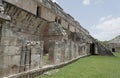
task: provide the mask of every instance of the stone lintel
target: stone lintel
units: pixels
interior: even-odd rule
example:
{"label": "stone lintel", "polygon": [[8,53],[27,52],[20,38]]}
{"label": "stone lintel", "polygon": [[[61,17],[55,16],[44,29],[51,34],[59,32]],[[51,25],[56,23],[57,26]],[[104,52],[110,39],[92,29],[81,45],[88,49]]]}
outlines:
{"label": "stone lintel", "polygon": [[10,16],[0,13],[0,21],[10,21],[11,20]]}

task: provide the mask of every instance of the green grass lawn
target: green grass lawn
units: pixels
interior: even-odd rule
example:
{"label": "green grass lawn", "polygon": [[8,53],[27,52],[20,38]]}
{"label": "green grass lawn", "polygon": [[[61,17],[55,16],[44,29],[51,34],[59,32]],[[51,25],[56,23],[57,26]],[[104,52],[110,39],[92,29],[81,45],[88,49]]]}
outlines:
{"label": "green grass lawn", "polygon": [[102,56],[93,56],[82,58],[75,62],[71,64],[60,69],[59,70],[58,72],[54,73],[53,74],[49,76],[45,75],[43,75],[40,77],[38,78],[120,78],[120,53],[116,53],[116,57]]}

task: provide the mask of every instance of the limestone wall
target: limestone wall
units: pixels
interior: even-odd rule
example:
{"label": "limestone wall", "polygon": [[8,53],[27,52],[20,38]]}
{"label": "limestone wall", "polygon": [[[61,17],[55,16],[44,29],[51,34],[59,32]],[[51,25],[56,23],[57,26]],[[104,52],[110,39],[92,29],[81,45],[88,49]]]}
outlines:
{"label": "limestone wall", "polygon": [[[2,77],[16,74],[18,78],[23,75],[23,77],[24,78],[25,78],[30,75],[29,74],[31,70],[38,69],[39,69],[47,65],[53,65],[68,63],[76,58],[78,58],[84,56],[90,55],[89,50],[89,43],[86,42],[88,42],[86,38],[85,40],[84,37],[75,34],[77,34],[75,31],[75,27],[71,28],[68,30],[64,29],[63,26],[57,23],[53,22],[51,22],[28,12],[27,11],[15,6],[10,3],[4,2],[5,14],[10,16],[11,17],[11,21],[6,22],[0,26],[3,26],[1,27],[0,28],[1,32],[0,33],[0,54],[0,72],[1,70],[0,74]],[[34,74],[30,74],[31,78],[34,77],[42,72],[42,70],[39,70],[32,72]],[[83,34],[87,34],[86,33],[82,31],[81,32],[82,28],[79,33],[80,34],[86,36]],[[18,77],[19,74],[23,73],[25,72],[25,74],[24,76],[23,74]],[[29,73],[26,73],[28,70],[29,72]],[[66,27],[69,25],[65,24],[67,25]],[[40,73],[38,72],[41,71]]]}
{"label": "limestone wall", "polygon": [[36,0],[28,0],[30,1],[26,0],[3,0],[6,1],[21,8],[26,10],[34,14],[36,14],[37,4],[38,3],[34,1]]}
{"label": "limestone wall", "polygon": [[55,21],[55,17],[56,17],[55,13],[54,13],[47,8],[45,7],[41,7],[41,17],[47,20],[51,21]]}
{"label": "limestone wall", "polygon": [[0,55],[1,60],[0,62],[0,66],[2,66],[3,71],[2,71],[4,76],[8,76],[9,75],[14,74],[25,71],[32,69],[41,67],[42,65],[43,47],[44,42],[42,40],[42,33],[41,35],[42,30],[41,26],[45,26],[47,23],[46,21],[40,18],[36,17],[33,15],[24,11],[21,10],[23,9],[18,9],[18,8],[11,5],[6,5],[5,8],[5,14],[10,15],[12,19],[11,21],[6,23],[2,25],[2,35],[0,36],[1,42],[0,49],[0,53],[2,53],[2,55]]}
{"label": "limestone wall", "polygon": [[120,52],[120,43],[109,43],[107,44],[107,48],[108,48],[113,52]]}
{"label": "limestone wall", "polygon": [[89,32],[84,29],[84,28],[80,26],[80,24],[76,22],[74,18],[70,15],[64,12],[64,10],[56,3],[54,3],[50,0],[28,0],[30,1],[26,0],[3,0],[6,1],[16,6],[18,6],[18,7],[23,9],[34,14],[35,15],[37,15],[37,7],[40,7],[41,8],[40,13],[41,11],[40,17],[41,17],[49,21],[55,21],[55,19],[56,17],[61,20],[61,24],[63,27],[68,29],[68,24],[70,27],[69,26],[70,30],[70,31],[75,32],[75,30],[78,30],[80,33],[80,31],[86,33],[86,34],[88,33],[89,35]]}

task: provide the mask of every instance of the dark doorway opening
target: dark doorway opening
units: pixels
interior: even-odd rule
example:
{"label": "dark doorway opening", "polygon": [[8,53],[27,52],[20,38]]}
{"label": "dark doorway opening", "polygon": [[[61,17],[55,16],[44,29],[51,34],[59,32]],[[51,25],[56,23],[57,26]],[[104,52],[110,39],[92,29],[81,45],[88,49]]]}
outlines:
{"label": "dark doorway opening", "polygon": [[93,43],[91,44],[90,45],[90,51],[91,55],[95,55],[95,44]]}
{"label": "dark doorway opening", "polygon": [[41,17],[41,7],[39,6],[38,5],[36,15],[39,17]]}
{"label": "dark doorway opening", "polygon": [[112,48],[112,52],[115,52],[115,48]]}

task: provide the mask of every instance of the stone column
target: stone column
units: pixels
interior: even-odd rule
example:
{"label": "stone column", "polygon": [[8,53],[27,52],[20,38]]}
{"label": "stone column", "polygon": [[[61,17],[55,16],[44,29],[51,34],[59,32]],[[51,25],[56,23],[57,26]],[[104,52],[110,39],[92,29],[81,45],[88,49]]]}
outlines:
{"label": "stone column", "polygon": [[4,0],[0,0],[0,6],[2,6],[2,1]]}
{"label": "stone column", "polygon": [[74,57],[75,52],[74,47],[74,42],[71,41],[71,59],[75,58]]}
{"label": "stone column", "polygon": [[40,63],[39,67],[42,67],[43,65],[43,46],[44,44],[42,40],[40,43]]}
{"label": "stone column", "polygon": [[65,61],[65,43],[64,45],[63,41],[56,41],[55,46],[54,58],[55,64],[57,64],[61,63]]}
{"label": "stone column", "polygon": [[55,58],[54,60],[55,55],[55,53],[54,55],[56,45],[55,41],[51,41],[53,40],[49,41],[49,46],[50,44],[49,49],[49,53],[48,51],[49,56],[49,60],[50,64],[54,64],[54,62]]}
{"label": "stone column", "polygon": [[66,44],[65,46],[65,41],[59,43],[61,43],[61,61],[64,62],[65,62],[65,48]]}
{"label": "stone column", "polygon": [[76,52],[75,56],[78,57],[79,53],[78,52],[78,44],[77,43],[75,44],[76,48]]}
{"label": "stone column", "polygon": [[5,35],[4,37],[5,30],[4,32],[5,28],[2,23],[1,21],[0,35],[0,78],[2,78],[4,74],[4,56],[5,56],[4,51],[5,45],[4,47],[4,43]]}
{"label": "stone column", "polygon": [[4,62],[4,46],[2,46],[3,44],[2,45],[3,40],[2,42],[3,38],[3,31],[4,33],[3,28],[4,30],[3,26],[4,28],[3,24],[7,22],[5,21],[9,21],[10,19],[10,17],[4,14],[3,15],[4,11],[3,13],[4,9],[2,6],[2,0],[0,0],[0,78],[2,78],[4,73],[3,74]]}
{"label": "stone column", "polygon": [[70,51],[69,46],[70,45],[69,41],[66,41],[65,46],[65,61],[69,60],[69,51],[70,53],[69,49]]}
{"label": "stone column", "polygon": [[54,56],[54,64],[58,64],[62,62],[63,62],[64,58],[64,54],[63,47],[64,47],[62,41],[55,41]]}

